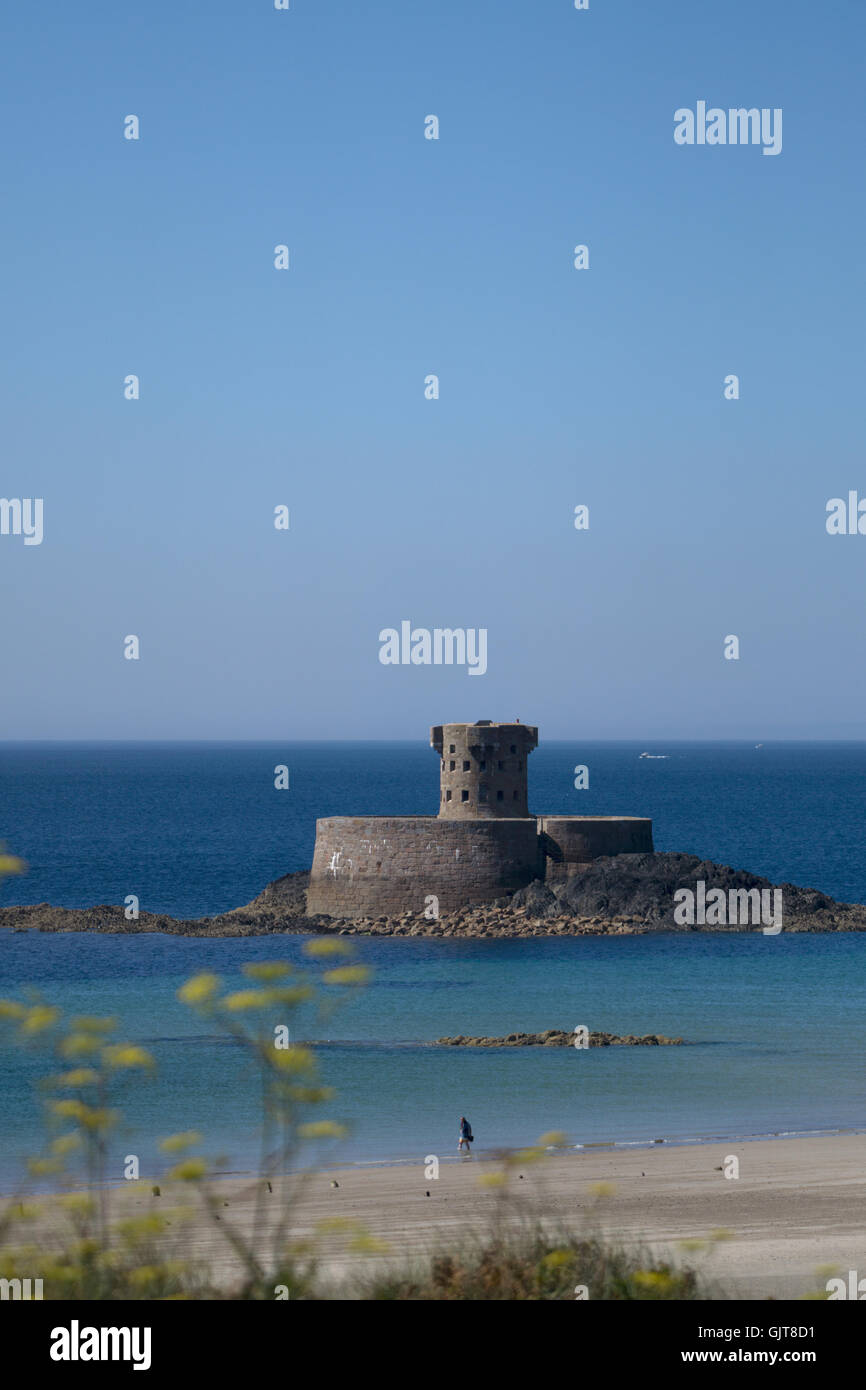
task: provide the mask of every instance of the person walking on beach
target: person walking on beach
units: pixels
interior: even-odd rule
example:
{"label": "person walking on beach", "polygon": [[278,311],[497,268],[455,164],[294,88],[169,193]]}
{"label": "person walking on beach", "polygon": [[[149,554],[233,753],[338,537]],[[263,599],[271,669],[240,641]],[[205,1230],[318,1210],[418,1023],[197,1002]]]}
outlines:
{"label": "person walking on beach", "polygon": [[467,1153],[471,1152],[470,1147],[470,1143],[474,1141],[470,1123],[465,1117],[461,1117],[459,1124],[458,1152],[462,1152],[465,1143]]}

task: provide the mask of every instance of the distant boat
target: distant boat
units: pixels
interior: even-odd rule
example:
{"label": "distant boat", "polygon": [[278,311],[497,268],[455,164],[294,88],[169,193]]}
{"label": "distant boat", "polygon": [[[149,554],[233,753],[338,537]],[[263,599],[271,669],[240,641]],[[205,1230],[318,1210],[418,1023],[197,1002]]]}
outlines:
{"label": "distant boat", "polygon": [[662,759],[667,758],[671,755],[655,755],[648,752],[643,752],[638,756],[642,759]]}
{"label": "distant boat", "polygon": [[756,745],[755,746],[756,749],[762,748],[764,746],[763,743],[760,743]]}

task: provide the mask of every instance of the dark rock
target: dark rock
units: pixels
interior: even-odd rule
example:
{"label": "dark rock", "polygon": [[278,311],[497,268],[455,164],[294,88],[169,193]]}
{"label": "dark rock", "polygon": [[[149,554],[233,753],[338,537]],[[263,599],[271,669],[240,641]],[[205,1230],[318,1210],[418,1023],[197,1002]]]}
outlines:
{"label": "dark rock", "polygon": [[[447,1046],[503,1047],[516,1046],[555,1046],[560,1047],[573,1046],[575,1041],[574,1034],[563,1030],[550,1029],[540,1033],[512,1033],[504,1037],[476,1037],[461,1035],[454,1037],[443,1037],[436,1040],[436,1045]],[[589,1045],[593,1047],[618,1045],[637,1046],[682,1045],[682,1037],[671,1038],[658,1034],[638,1036],[632,1035],[620,1036],[608,1033],[597,1032],[589,1034]]]}

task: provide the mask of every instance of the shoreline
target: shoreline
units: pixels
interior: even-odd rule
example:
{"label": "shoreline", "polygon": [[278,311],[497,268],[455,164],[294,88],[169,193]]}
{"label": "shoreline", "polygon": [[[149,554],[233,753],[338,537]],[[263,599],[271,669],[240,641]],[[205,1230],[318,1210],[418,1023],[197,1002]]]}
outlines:
{"label": "shoreline", "polygon": [[[866,1133],[750,1140],[697,1145],[667,1144],[638,1149],[589,1149],[515,1167],[508,1182],[517,1215],[532,1213],[550,1227],[597,1233],[621,1248],[646,1250],[675,1264],[696,1268],[714,1297],[799,1299],[824,1289],[829,1274],[862,1268],[866,1257]],[[337,1235],[322,1238],[323,1268],[330,1278],[352,1280],[378,1266],[398,1267],[490,1230],[499,1194],[477,1180],[500,1170],[497,1162],[475,1152],[469,1157],[442,1162],[437,1179],[425,1173],[425,1162],[324,1167],[305,1175],[295,1209],[294,1232],[304,1237],[335,1217],[361,1226],[388,1250],[375,1256],[353,1253]],[[221,1232],[197,1211],[183,1231],[183,1248],[190,1258],[206,1260],[222,1287],[230,1288],[238,1276],[238,1265]],[[189,1202],[189,1186],[142,1178],[112,1192],[113,1220]],[[211,1186],[237,1231],[251,1233],[262,1183],[256,1175],[233,1174],[214,1179]],[[27,1235],[49,1244],[62,1227],[59,1194],[37,1197],[42,1214]],[[726,1177],[722,1168],[734,1156],[739,1162],[738,1177]],[[152,1180],[161,1183],[162,1198],[149,1195]],[[273,1213],[279,1205],[279,1179],[274,1179]],[[682,1244],[701,1241],[699,1251]]]}
{"label": "shoreline", "polygon": [[[738,1132],[691,1136],[586,1141],[582,1143],[568,1143],[551,1150],[549,1155],[564,1163],[595,1155],[644,1153],[689,1149],[702,1150],[715,1145],[787,1144],[812,1140],[831,1140],[837,1138],[866,1138],[866,1120],[862,1126],[772,1131],[745,1134]],[[390,1171],[417,1167],[420,1161],[417,1157],[403,1156],[356,1158],[335,1155],[332,1159],[323,1159],[316,1167],[291,1169],[288,1176],[323,1175],[344,1172]],[[84,1188],[83,1182],[62,1187],[29,1187],[13,1188],[0,1178],[0,1204],[20,1195],[36,1201],[53,1199]],[[499,1161],[503,1153],[518,1152],[533,1146],[528,1143],[488,1149],[473,1145],[472,1156],[475,1161],[489,1165]],[[257,1170],[250,1166],[215,1170],[212,1176],[215,1183],[238,1181],[257,1182]],[[97,1185],[99,1189],[110,1191],[126,1190],[130,1184],[118,1177]],[[440,1165],[460,1165],[463,1160],[456,1153],[438,1154]],[[143,1176],[138,1180],[144,1184],[165,1182],[158,1176]]]}

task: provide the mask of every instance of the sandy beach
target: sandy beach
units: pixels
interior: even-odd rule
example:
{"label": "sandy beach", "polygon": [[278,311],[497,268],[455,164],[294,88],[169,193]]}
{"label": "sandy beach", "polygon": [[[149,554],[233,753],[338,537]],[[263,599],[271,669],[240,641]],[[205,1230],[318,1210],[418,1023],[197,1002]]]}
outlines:
{"label": "sandy beach", "polygon": [[[603,1146],[546,1158],[540,1163],[516,1165],[509,1182],[520,1207],[576,1231],[596,1231],[628,1247],[640,1245],[698,1269],[720,1297],[795,1299],[824,1286],[830,1265],[846,1279],[850,1269],[866,1273],[866,1134],[843,1135],[617,1151]],[[324,1244],[324,1272],[347,1281],[348,1297],[354,1275],[380,1260],[399,1263],[451,1244],[467,1232],[487,1230],[499,1195],[479,1180],[501,1168],[496,1160],[473,1156],[457,1161],[441,1159],[438,1180],[425,1177],[424,1165],[339,1167],[307,1175],[298,1203],[293,1232],[311,1233],[318,1223],[336,1218],[359,1225],[389,1248],[387,1255],[348,1252],[346,1235],[328,1236]],[[222,1235],[223,1221],[247,1233],[253,1228],[255,1202],[262,1186],[256,1178],[240,1176],[219,1179],[220,1224],[198,1214],[172,1234],[185,1258],[201,1258],[217,1271],[220,1284],[229,1288],[237,1275],[237,1262]],[[151,1182],[142,1180],[112,1191],[112,1217],[116,1219],[155,1208],[165,1212],[191,1192],[162,1183],[160,1198],[151,1196]],[[37,1226],[43,1239],[57,1221],[57,1201],[48,1198]],[[730,1234],[703,1250],[684,1250],[679,1242],[705,1239],[720,1229]],[[739,1178],[726,1178],[722,1170],[731,1155],[739,1160]],[[280,1198],[276,1185],[262,1200],[275,1211]],[[602,1196],[592,1190],[599,1183],[606,1186]]]}

